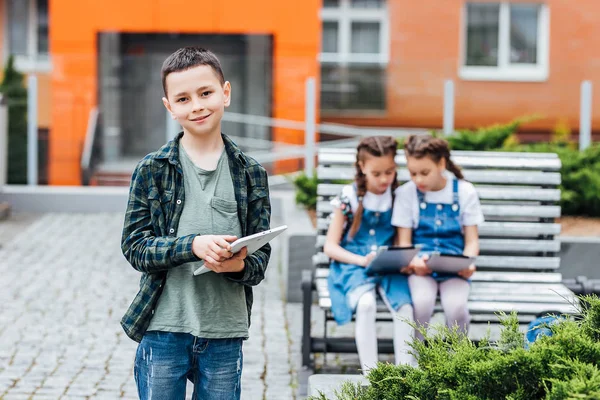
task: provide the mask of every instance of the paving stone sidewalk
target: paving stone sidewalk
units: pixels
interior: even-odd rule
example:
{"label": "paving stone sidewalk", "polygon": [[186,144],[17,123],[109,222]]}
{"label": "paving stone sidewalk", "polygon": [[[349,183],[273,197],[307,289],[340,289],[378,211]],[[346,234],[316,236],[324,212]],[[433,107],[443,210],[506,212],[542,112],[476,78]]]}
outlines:
{"label": "paving stone sidewalk", "polygon": [[[130,267],[122,255],[119,246],[123,218],[121,214],[43,214],[7,235],[8,223],[0,223],[0,231],[4,230],[0,258],[0,400],[42,399],[138,399],[131,369],[137,344],[126,337],[118,322],[137,290],[140,274]],[[285,306],[283,263],[277,238],[266,280],[256,288],[250,339],[244,344],[243,399],[298,399],[296,373],[299,363],[300,329],[290,329],[290,319],[299,315],[300,305]],[[299,321],[294,321],[292,326],[297,327]],[[188,399],[192,388],[188,386]]]}

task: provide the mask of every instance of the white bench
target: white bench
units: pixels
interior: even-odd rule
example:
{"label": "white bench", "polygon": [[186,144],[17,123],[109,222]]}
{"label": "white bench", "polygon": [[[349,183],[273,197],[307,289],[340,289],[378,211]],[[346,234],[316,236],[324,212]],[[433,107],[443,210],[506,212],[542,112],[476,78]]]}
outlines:
{"label": "white bench", "polygon": [[[574,312],[574,293],[563,284],[561,275],[557,270],[560,264],[560,242],[557,237],[561,226],[554,221],[561,215],[560,202],[561,162],[556,154],[539,153],[482,152],[452,151],[452,160],[462,167],[465,179],[476,185],[486,222],[480,227],[480,255],[477,259],[477,271],[474,275],[469,300],[471,323],[497,323],[496,313],[517,311],[520,322],[527,323],[538,316],[548,313],[570,314]],[[330,199],[339,194],[343,185],[335,182],[341,180],[353,181],[356,149],[321,149],[318,155],[317,252],[313,259],[314,271],[304,271],[302,284],[303,292],[303,366],[311,367],[311,353],[356,353],[355,338],[330,338],[326,337],[328,322],[333,321],[327,281],[330,260],[322,251],[328,226],[328,217],[332,210]],[[311,308],[314,290],[319,305],[324,311],[324,337],[313,337],[311,333]],[[399,151],[396,160],[399,180],[404,183],[409,177],[403,152]],[[392,340],[379,340],[379,353],[393,353]],[[391,316],[381,303],[378,312],[378,320],[389,320]]]}

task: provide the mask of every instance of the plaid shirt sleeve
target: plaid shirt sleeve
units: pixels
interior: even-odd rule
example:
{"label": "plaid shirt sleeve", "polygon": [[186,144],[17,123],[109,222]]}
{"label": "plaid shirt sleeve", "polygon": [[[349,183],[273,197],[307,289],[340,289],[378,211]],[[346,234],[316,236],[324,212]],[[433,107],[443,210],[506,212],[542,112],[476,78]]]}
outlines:
{"label": "plaid shirt sleeve", "polygon": [[147,183],[151,182],[149,168],[143,160],[136,168],[132,177],[121,242],[121,248],[125,257],[136,270],[147,273],[153,273],[167,270],[187,262],[199,260],[192,252],[192,243],[195,235],[179,237],[162,236],[160,232],[155,232],[155,226],[152,222],[153,212],[148,198],[149,192]]}
{"label": "plaid shirt sleeve", "polygon": [[[247,178],[250,183],[248,190],[248,218],[246,235],[250,235],[270,229],[271,204],[270,204],[268,180],[266,171],[258,163],[256,167],[247,171]],[[251,286],[256,286],[264,279],[271,252],[271,247],[268,243],[246,258],[244,270],[239,273],[230,273],[226,274],[229,279],[244,285]]]}

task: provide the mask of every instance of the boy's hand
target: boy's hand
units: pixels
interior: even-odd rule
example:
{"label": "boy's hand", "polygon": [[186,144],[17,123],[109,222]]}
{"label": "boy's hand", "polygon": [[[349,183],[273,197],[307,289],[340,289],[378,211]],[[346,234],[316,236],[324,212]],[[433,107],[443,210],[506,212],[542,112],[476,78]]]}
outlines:
{"label": "boy's hand", "polygon": [[476,268],[474,264],[471,264],[469,267],[458,272],[458,275],[465,279],[469,279],[473,274],[476,270]]}
{"label": "boy's hand", "polygon": [[247,256],[247,249],[245,246],[241,251],[237,253],[230,258],[224,261],[220,262],[213,262],[205,261],[204,266],[213,271],[217,273],[234,272],[241,272],[244,268],[244,261]]}
{"label": "boy's hand", "polygon": [[429,256],[427,255],[423,255],[423,257],[415,256],[408,267],[414,271],[415,275],[422,276],[424,276],[431,275],[433,271],[426,266],[426,261],[428,260]]}
{"label": "boy's hand", "polygon": [[231,248],[231,242],[234,242],[237,238],[236,236],[226,235],[203,235],[201,236],[197,236],[193,239],[192,250],[195,255],[206,262],[214,263],[224,261],[232,257]]}

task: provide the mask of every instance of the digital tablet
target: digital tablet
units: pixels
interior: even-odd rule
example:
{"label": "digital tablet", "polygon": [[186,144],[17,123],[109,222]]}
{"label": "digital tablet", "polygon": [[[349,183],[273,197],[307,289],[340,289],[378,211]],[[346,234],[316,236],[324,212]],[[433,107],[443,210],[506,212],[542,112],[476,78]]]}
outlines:
{"label": "digital tablet", "polygon": [[475,262],[475,257],[470,257],[462,255],[450,255],[446,254],[432,253],[429,259],[425,262],[428,268],[435,272],[456,273],[464,269],[466,269]]}
{"label": "digital tablet", "polygon": [[[241,238],[232,243],[232,247],[231,252],[235,254],[242,250],[246,246],[249,255],[253,253],[262,247],[267,243],[287,229],[286,225],[285,225]],[[199,275],[209,271],[211,271],[203,265],[194,271],[194,275]]]}
{"label": "digital tablet", "polygon": [[376,256],[367,267],[366,272],[368,275],[381,274],[400,273],[400,269],[408,266],[414,257],[419,253],[420,247],[410,246],[412,247],[392,247],[382,246],[378,248]]}

